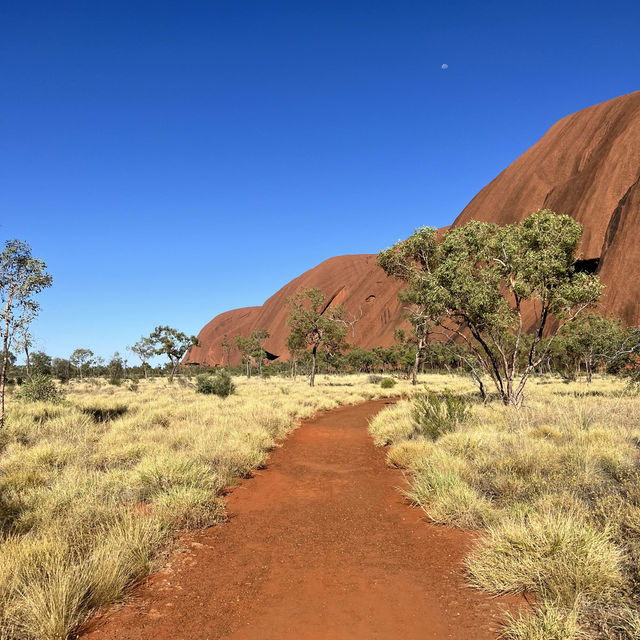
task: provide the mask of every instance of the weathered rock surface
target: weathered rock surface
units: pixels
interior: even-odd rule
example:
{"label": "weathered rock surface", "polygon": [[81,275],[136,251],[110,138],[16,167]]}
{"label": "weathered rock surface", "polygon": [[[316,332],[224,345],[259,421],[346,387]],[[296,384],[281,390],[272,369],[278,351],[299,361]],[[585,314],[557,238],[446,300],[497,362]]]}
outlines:
{"label": "weathered rock surface", "polygon": [[[472,219],[503,224],[521,220],[541,207],[570,215],[583,224],[582,255],[596,266],[606,288],[600,310],[618,315],[628,323],[640,323],[640,101],[640,91],[580,111],[558,121],[542,138],[478,193],[453,223],[457,227]],[[213,319],[200,333],[201,347],[192,350],[184,362],[215,364],[224,362],[220,342],[224,336],[247,335],[254,328],[267,328],[271,336],[264,346],[270,353],[286,359],[287,298],[303,287],[318,287],[330,298],[343,305],[350,319],[360,318],[349,331],[349,341],[364,348],[392,345],[394,327],[406,326],[397,297],[399,282],[388,279],[375,264],[375,255],[353,255],[331,258],[292,281],[259,307],[253,307],[226,312]],[[235,351],[231,362],[237,362],[239,356]]]}
{"label": "weathered rock surface", "polygon": [[[401,288],[400,283],[389,280],[381,269],[375,265],[376,255],[361,254],[341,256],[328,259],[287,284],[264,303],[263,307],[252,307],[226,312],[216,317],[203,328],[199,335],[202,347],[193,348],[185,359],[185,363],[227,364],[220,342],[226,333],[231,338],[236,335],[248,335],[253,329],[267,328],[271,334],[264,344],[265,350],[273,356],[288,359],[289,353],[286,347],[286,339],[289,333],[287,318],[289,313],[287,299],[303,288],[317,288],[323,291],[327,299],[344,307],[347,320],[353,322],[348,328],[348,342],[367,348],[393,343],[393,332],[395,327],[407,325],[402,318],[402,308],[396,296]],[[231,364],[237,364],[240,355],[235,349],[231,356]]]}

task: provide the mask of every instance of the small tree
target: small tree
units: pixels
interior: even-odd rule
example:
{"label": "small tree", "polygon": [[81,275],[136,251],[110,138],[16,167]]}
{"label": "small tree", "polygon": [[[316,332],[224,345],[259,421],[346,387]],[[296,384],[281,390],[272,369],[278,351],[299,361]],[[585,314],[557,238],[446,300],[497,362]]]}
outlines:
{"label": "small tree", "polygon": [[52,373],[52,358],[43,351],[38,351],[31,353],[31,367],[34,375],[39,374],[39,375],[50,376]]}
{"label": "small tree", "polygon": [[52,362],[52,371],[54,376],[63,383],[68,382],[71,376],[71,364],[69,360],[60,358],[54,358]]}
{"label": "small tree", "polygon": [[3,356],[0,371],[0,428],[4,427],[5,415],[5,391],[10,349],[14,335],[18,332],[25,331],[39,310],[39,306],[34,296],[52,284],[52,278],[46,271],[46,266],[44,262],[32,256],[30,245],[15,239],[6,242],[5,248],[0,254],[0,326],[2,326]]}
{"label": "small tree", "polygon": [[332,308],[322,292],[317,288],[302,290],[288,300],[291,311],[288,321],[291,332],[294,336],[293,340],[297,343],[304,343],[311,348],[312,359],[310,377],[310,386],[314,387],[317,362],[318,348],[322,345],[330,348],[332,352],[338,351],[344,344],[347,328],[341,321],[343,312],[341,307]]}
{"label": "small tree", "polygon": [[[561,328],[598,300],[602,289],[598,277],[578,272],[575,267],[577,250],[583,227],[570,217],[544,210],[533,214],[520,223],[501,226],[473,221],[449,231],[439,240],[435,229],[419,228],[406,242],[397,244],[379,255],[378,263],[388,274],[407,282],[402,299],[410,304],[412,323],[423,322],[426,332],[432,334],[434,330],[449,343],[460,341],[467,344],[475,362],[489,375],[504,404],[519,406],[527,380],[546,355],[550,342],[542,339],[547,331],[554,337]],[[525,312],[528,305],[536,310],[531,340],[525,340]],[[521,365],[523,351],[525,365]]]}
{"label": "small tree", "polygon": [[254,348],[254,342],[250,337],[242,336],[235,336],[234,341],[236,346],[240,352],[242,361],[246,368],[246,375],[248,379],[251,377],[251,367],[252,355]]}
{"label": "small tree", "polygon": [[597,313],[588,313],[575,319],[563,327],[561,333],[562,343],[566,352],[565,358],[573,356],[576,373],[580,364],[584,364],[587,384],[591,382],[594,368],[602,364],[614,356],[624,339],[625,331],[620,320],[616,318],[608,318]]}
{"label": "small tree", "polygon": [[149,337],[150,342],[155,346],[155,355],[167,355],[171,367],[170,374],[170,381],[173,381],[177,369],[182,359],[192,346],[199,346],[199,339],[195,336],[189,336],[186,334],[168,326],[157,326]]}
{"label": "small tree", "polygon": [[268,330],[264,329],[251,331],[250,339],[252,346],[251,356],[256,360],[258,367],[258,374],[262,377],[262,368],[263,362],[266,357],[266,352],[263,346],[264,341],[270,336]]}
{"label": "small tree", "polygon": [[141,337],[136,343],[127,348],[132,352],[140,359],[145,378],[146,380],[148,377],[149,366],[148,362],[156,353],[156,347],[149,337]]}
{"label": "small tree", "polygon": [[291,375],[294,381],[297,379],[297,369],[298,363],[306,348],[306,342],[303,336],[299,334],[290,333],[287,337],[286,342],[286,346],[290,353],[290,357]]}
{"label": "small tree", "polygon": [[221,345],[223,352],[224,356],[226,356],[226,360],[227,368],[230,369],[231,365],[230,360],[230,356],[232,345],[226,333],[221,341]]}
{"label": "small tree", "polygon": [[125,371],[124,361],[120,355],[119,352],[115,352],[111,359],[107,365],[107,372],[109,377],[109,381],[113,384],[119,384],[121,381]]}
{"label": "small tree", "polygon": [[91,366],[94,360],[94,353],[89,349],[81,348],[74,350],[69,359],[70,364],[77,369],[80,381],[82,381],[85,368]]}

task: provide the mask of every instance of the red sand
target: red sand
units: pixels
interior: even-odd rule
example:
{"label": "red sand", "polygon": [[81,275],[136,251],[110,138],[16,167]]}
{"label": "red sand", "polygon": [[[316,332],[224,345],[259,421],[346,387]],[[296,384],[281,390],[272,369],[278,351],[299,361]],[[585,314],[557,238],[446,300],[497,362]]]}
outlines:
{"label": "red sand", "polygon": [[389,402],[381,400],[327,412],[303,424],[270,458],[267,468],[233,489],[228,500],[229,522],[183,538],[181,552],[174,553],[166,567],[137,588],[128,604],[91,620],[82,637],[94,640],[116,639],[157,640],[234,638],[259,640],[364,639],[496,639],[506,603],[514,606],[519,600],[493,599],[466,586],[461,563],[473,540],[469,533],[428,525],[421,511],[408,505],[397,488],[405,486],[401,472],[385,467],[385,451],[375,448],[366,431],[367,420]]}

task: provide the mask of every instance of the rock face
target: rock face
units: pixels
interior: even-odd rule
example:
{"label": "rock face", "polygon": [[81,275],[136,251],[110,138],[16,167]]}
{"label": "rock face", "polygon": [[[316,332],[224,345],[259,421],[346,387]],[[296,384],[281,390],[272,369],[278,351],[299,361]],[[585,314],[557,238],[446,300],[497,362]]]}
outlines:
{"label": "rock face", "polygon": [[456,220],[453,226],[459,226],[473,219],[503,224],[521,220],[542,207],[570,215],[583,225],[582,247],[583,259],[593,260],[606,287],[601,303],[602,310],[621,316],[626,323],[640,323],[640,240],[637,226],[640,220],[640,91],[596,105],[568,116],[552,126],[542,139],[522,155],[481,191],[467,206]]}
{"label": "rock face", "polygon": [[[289,333],[287,318],[289,313],[287,299],[303,288],[319,288],[332,303],[344,306],[347,320],[353,323],[348,329],[348,342],[367,348],[392,344],[394,328],[409,325],[402,317],[402,309],[397,297],[401,287],[400,283],[389,280],[381,269],[375,265],[376,255],[361,254],[341,256],[328,259],[287,284],[264,303],[263,307],[252,307],[226,312],[216,317],[204,327],[198,336],[202,346],[193,348],[183,362],[214,365],[227,363],[221,345],[225,333],[230,339],[236,335],[248,335],[254,329],[267,328],[271,335],[263,345],[270,357],[288,359],[289,353],[286,347],[286,339]],[[231,355],[231,364],[237,364],[240,358],[239,353],[234,349]]]}
{"label": "rock face", "polygon": [[[627,323],[640,323],[640,93],[635,92],[580,111],[558,121],[541,139],[500,174],[471,201],[454,222],[457,227],[472,219],[503,224],[521,220],[541,207],[570,215],[583,224],[582,255],[598,272],[606,287],[600,310],[618,315]],[[329,298],[345,307],[349,319],[359,319],[349,330],[349,342],[367,348],[392,345],[394,327],[407,326],[397,297],[401,285],[391,280],[375,265],[375,255],[352,255],[331,258],[292,281],[259,307],[251,307],[223,313],[207,324],[199,334],[202,346],[191,350],[184,363],[221,364],[224,360],[220,343],[224,336],[247,335],[252,329],[267,328],[271,335],[264,345],[269,354],[287,359],[286,338],[288,334],[286,299],[302,288],[317,287]],[[235,364],[240,357],[235,350],[230,360]]]}

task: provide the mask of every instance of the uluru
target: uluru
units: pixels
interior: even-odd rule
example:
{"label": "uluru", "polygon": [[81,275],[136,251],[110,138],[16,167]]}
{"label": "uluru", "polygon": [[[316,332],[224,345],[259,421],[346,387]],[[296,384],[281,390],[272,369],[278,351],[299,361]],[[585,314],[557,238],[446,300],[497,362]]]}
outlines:
{"label": "uluru", "polygon": [[[535,211],[544,208],[572,216],[583,225],[581,252],[584,265],[599,274],[605,288],[599,311],[621,317],[626,324],[640,323],[640,248],[637,231],[640,220],[640,90],[582,110],[561,119],[538,141],[477,194],[454,221],[453,227],[474,220],[504,224],[522,220]],[[401,284],[388,278],[376,264],[376,254],[360,254],[330,258],[282,287],[261,306],[228,311],[212,319],[199,333],[200,346],[190,350],[184,364],[218,365],[224,361],[221,343],[224,336],[248,335],[253,329],[266,328],[271,335],[264,345],[271,357],[287,359],[287,299],[302,288],[317,287],[332,301],[343,305],[348,318],[353,321],[348,337],[349,343],[366,348],[392,345],[395,327],[406,326],[397,296]],[[416,220],[417,227],[425,221]]]}

